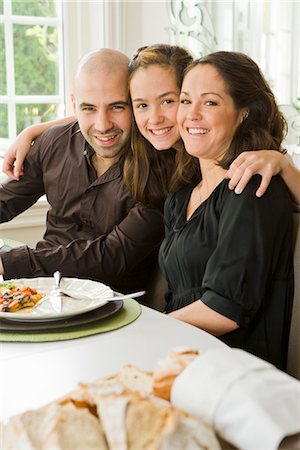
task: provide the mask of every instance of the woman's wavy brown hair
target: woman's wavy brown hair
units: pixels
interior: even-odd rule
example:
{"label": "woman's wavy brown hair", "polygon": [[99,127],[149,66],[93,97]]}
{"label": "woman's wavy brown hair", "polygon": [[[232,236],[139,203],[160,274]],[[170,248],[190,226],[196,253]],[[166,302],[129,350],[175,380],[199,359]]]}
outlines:
{"label": "woman's wavy brown hair", "polygon": [[[190,183],[195,177],[194,175],[197,170],[197,162],[186,153],[183,146],[181,151],[172,149],[161,151],[156,150],[149,141],[144,138],[139,131],[135,122],[133,123],[131,137],[131,151],[125,161],[124,168],[124,178],[127,187],[135,199],[149,206],[154,207],[162,208],[165,199],[170,190],[175,187],[173,177],[176,166],[180,172],[180,183]],[[184,71],[193,59],[190,53],[183,48],[175,45],[159,44],[140,48],[129,64],[129,83],[133,76],[139,68],[143,68],[155,65],[174,71],[179,89],[181,88]],[[189,169],[194,166],[193,170]]]}
{"label": "woman's wavy brown hair", "polygon": [[[219,51],[205,56],[193,62],[185,71],[185,75],[198,65],[211,64],[223,79],[228,93],[231,97],[237,109],[248,108],[249,114],[238,127],[234,135],[230,146],[226,154],[219,162],[220,166],[227,170],[232,162],[238,155],[244,151],[267,149],[277,150],[283,152],[281,145],[283,139],[286,133],[287,125],[283,115],[279,110],[274,95],[256,63],[249,57],[243,53],[235,52]],[[180,182],[180,175],[178,179]]]}

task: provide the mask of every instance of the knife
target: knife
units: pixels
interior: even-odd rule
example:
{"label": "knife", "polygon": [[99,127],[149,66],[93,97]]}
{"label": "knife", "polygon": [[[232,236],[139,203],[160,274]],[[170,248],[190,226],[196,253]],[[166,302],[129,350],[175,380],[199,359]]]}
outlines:
{"label": "knife", "polygon": [[125,294],[115,295],[111,297],[103,297],[103,300],[106,300],[107,302],[111,301],[122,300],[132,298],[136,298],[141,296],[145,294],[147,292],[145,291],[141,291],[137,292],[129,294]]}
{"label": "knife", "polygon": [[52,289],[49,295],[49,299],[52,307],[54,311],[59,312],[61,312],[62,308],[62,298],[64,294],[60,288],[60,284],[61,274],[59,271],[55,271],[53,275],[55,283],[55,288]]}

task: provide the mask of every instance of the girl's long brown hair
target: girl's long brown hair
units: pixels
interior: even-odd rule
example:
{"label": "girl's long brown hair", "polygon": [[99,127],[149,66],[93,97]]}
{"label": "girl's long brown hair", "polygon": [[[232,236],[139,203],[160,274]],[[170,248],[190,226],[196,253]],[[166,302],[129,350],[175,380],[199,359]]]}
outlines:
{"label": "girl's long brown hair", "polygon": [[[199,172],[197,161],[190,157],[185,151],[182,144],[182,150],[171,149],[164,151],[159,151],[154,148],[151,143],[142,136],[134,122],[132,129],[131,140],[131,150],[125,161],[124,170],[124,178],[127,187],[135,199],[151,207],[162,208],[165,199],[171,189],[175,188],[178,182],[174,178],[175,169],[178,165],[180,174],[180,183],[182,184],[191,182],[195,177],[195,171]],[[137,70],[142,67],[148,67],[152,65],[157,65],[174,71],[179,89],[181,88],[184,71],[193,59],[190,53],[182,47],[164,44],[158,44],[152,46],[139,49],[129,65],[129,71],[130,73],[129,82]]]}

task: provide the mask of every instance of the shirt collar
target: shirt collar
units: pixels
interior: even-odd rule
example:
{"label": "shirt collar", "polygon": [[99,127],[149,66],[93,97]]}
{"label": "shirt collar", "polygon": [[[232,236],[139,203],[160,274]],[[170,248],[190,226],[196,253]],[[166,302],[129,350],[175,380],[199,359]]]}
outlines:
{"label": "shirt collar", "polygon": [[[120,177],[121,176],[123,176],[124,156],[122,156],[116,163],[107,170],[104,174],[97,178],[93,184],[102,184],[102,183],[111,181]],[[95,152],[94,151],[87,141],[84,138],[83,152],[84,156],[85,156],[90,167],[94,169],[92,163],[92,157]],[[125,152],[126,154],[126,149]]]}

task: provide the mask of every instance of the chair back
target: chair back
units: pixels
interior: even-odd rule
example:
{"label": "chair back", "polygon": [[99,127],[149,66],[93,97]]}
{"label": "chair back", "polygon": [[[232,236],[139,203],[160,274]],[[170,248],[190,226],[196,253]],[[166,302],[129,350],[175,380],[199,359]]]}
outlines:
{"label": "chair back", "polygon": [[294,278],[295,286],[293,306],[291,323],[288,352],[287,369],[288,374],[289,374],[300,380],[300,212],[293,213],[294,227]]}
{"label": "chair back", "polygon": [[143,297],[141,301],[142,304],[157,310],[161,312],[164,311],[166,305],[165,296],[168,287],[165,279],[160,270],[159,266],[157,265],[149,278],[148,287],[147,285],[146,293]]}

